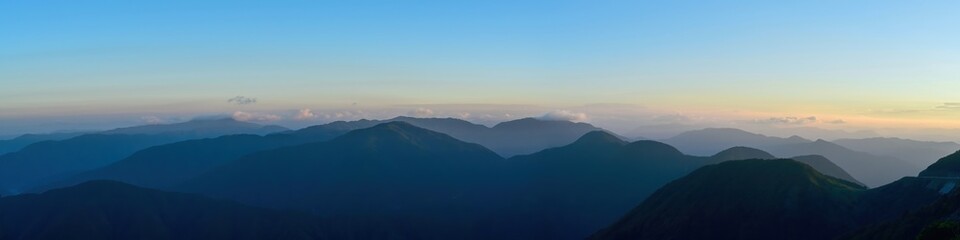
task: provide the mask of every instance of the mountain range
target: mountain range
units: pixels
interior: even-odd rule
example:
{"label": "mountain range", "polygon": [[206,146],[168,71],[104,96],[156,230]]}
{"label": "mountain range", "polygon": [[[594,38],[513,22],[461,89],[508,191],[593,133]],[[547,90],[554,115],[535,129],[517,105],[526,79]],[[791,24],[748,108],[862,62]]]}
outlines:
{"label": "mountain range", "polygon": [[949,164],[960,158],[960,152],[941,159],[919,177],[906,177],[887,185],[872,189],[867,189],[857,184],[822,174],[812,167],[793,160],[736,160],[703,167],[684,177],[664,186],[615,223],[593,234],[593,239],[875,239],[911,239],[919,236],[923,239],[952,239],[959,236],[956,217],[958,213],[956,185],[960,179],[948,175],[934,174],[957,171],[958,165]]}
{"label": "mountain range", "polygon": [[247,133],[264,134],[283,129],[273,126],[265,126],[228,119],[211,119],[164,125],[150,125],[112,130],[98,133],[86,134],[58,141],[43,141],[31,144],[18,151],[0,155],[0,193],[18,193],[41,184],[84,171],[102,167],[122,159],[139,150],[158,145],[196,138],[215,137],[222,135]]}
{"label": "mountain range", "polygon": [[[886,143],[892,145],[898,142],[911,143],[899,148],[890,147],[889,149],[913,149],[913,151],[902,151],[897,156],[911,157],[908,159],[921,159],[930,157],[930,153],[918,154],[912,154],[924,148],[944,149],[950,143],[939,143],[904,140],[856,139],[844,139],[842,143],[884,154],[875,154],[853,150],[832,142],[820,139],[813,141],[796,136],[785,138],[775,137],[752,133],[737,129],[723,128],[710,128],[685,132],[663,141],[686,153],[697,155],[710,155],[731,147],[740,146],[752,147],[766,151],[780,158],[787,158],[804,155],[819,155],[829,159],[846,171],[854,178],[860,180],[867,186],[875,187],[890,183],[902,177],[915,175],[921,168],[921,161],[904,160],[887,154],[891,151],[876,151]],[[944,151],[931,151],[938,155]]]}
{"label": "mountain range", "polygon": [[594,235],[593,239],[828,239],[854,228],[854,220],[844,213],[853,207],[858,195],[866,189],[856,184],[821,174],[808,165],[792,160],[754,160],[729,161],[701,168],[682,178],[672,182],[659,190],[617,222]]}
{"label": "mountain range", "polygon": [[[161,238],[242,238],[228,233],[236,232],[252,238],[421,239],[580,239],[584,238],[677,239],[715,238],[752,239],[813,239],[892,235],[877,231],[903,225],[909,237],[927,227],[933,232],[950,230],[949,216],[905,226],[915,218],[901,219],[952,194],[960,175],[960,152],[940,159],[915,177],[900,177],[868,190],[857,175],[872,168],[888,171],[896,158],[855,151],[829,141],[771,137],[729,129],[712,129],[687,133],[679,144],[695,147],[717,141],[725,147],[705,156],[691,155],[664,142],[646,140],[632,141],[592,126],[570,122],[523,119],[487,127],[456,119],[398,117],[393,120],[341,121],[294,130],[271,129],[271,134],[229,134],[218,127],[235,121],[195,123],[196,129],[180,126],[137,127],[84,135],[64,140],[39,142],[13,153],[0,156],[0,160],[26,153],[38,155],[57,148],[84,159],[106,159],[88,156],[116,157],[95,168],[72,165],[71,157],[43,158],[32,166],[47,177],[39,181],[18,173],[1,177],[21,180],[6,195],[28,190],[43,194],[24,194],[0,198],[0,236],[7,238],[58,238],[63,233],[100,238],[134,238],[144,233]],[[214,208],[207,204],[229,206],[235,209],[180,216],[194,208]],[[503,139],[527,142],[522,147],[493,149]],[[697,140],[696,135],[707,133],[733,133],[741,137],[723,139],[723,134]],[[227,225],[204,236],[197,229],[214,228],[214,221]],[[116,232],[112,226],[132,226],[143,231]],[[102,211],[101,221],[77,222]],[[258,213],[244,216],[230,215],[222,211]],[[241,123],[239,129],[258,129],[255,124]],[[747,146],[740,143],[773,143],[780,145]],[[257,230],[263,226],[285,230],[280,232]],[[567,135],[587,131],[567,142]],[[466,141],[452,134],[474,138]],[[115,150],[133,151],[129,153],[110,153]],[[508,152],[521,153],[505,159]],[[10,219],[27,219],[22,224]],[[282,225],[265,225],[264,220]],[[226,134],[203,138],[207,134]]]}

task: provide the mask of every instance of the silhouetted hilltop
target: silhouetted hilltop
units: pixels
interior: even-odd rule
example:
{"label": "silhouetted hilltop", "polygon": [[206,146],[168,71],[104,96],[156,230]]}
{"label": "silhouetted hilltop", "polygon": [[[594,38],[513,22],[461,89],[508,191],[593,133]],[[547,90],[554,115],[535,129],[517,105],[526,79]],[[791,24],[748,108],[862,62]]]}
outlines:
{"label": "silhouetted hilltop", "polygon": [[855,227],[853,218],[847,214],[857,198],[865,189],[859,185],[821,174],[808,165],[795,161],[785,160],[752,160],[730,161],[701,168],[663,187],[616,223],[594,235],[594,239],[829,239]]}
{"label": "silhouetted hilltop", "polygon": [[765,146],[770,146],[803,143],[810,141],[799,137],[783,138],[773,137],[752,133],[738,129],[730,128],[709,128],[705,129],[685,132],[671,138],[663,140],[664,142],[676,147],[685,153],[703,156],[710,156],[723,150],[738,146],[744,146],[756,148],[761,148]]}
{"label": "silhouetted hilltop", "polygon": [[890,183],[905,176],[912,176],[921,170],[915,165],[897,158],[873,155],[866,153],[854,151],[833,143],[821,139],[813,142],[766,147],[762,148],[778,156],[782,157],[786,156],[819,155],[827,158],[847,172],[856,179],[871,187],[875,187]]}
{"label": "silhouetted hilltop", "polygon": [[640,141],[628,143],[611,134],[601,131],[594,131],[583,136],[574,143],[561,147],[547,149],[534,154],[514,157],[509,160],[515,167],[520,179],[516,181],[523,186],[516,195],[515,207],[508,211],[521,216],[504,219],[511,227],[524,226],[516,233],[524,233],[518,237],[529,239],[581,239],[609,224],[661,186],[672,180],[680,177],[706,162],[704,158],[687,156],[667,144],[651,141]]}
{"label": "silhouetted hilltop", "polygon": [[734,160],[759,159],[776,159],[776,157],[762,150],[756,149],[754,148],[738,146],[739,147],[733,147],[722,151],[710,157],[714,160],[718,162]]}
{"label": "silhouetted hilltop", "polygon": [[328,142],[319,142],[258,152],[229,163],[182,184],[176,188],[263,206],[290,209],[301,209],[324,217],[343,216],[353,219],[392,219],[410,224],[408,231],[416,233],[429,233],[433,237],[469,237],[478,232],[474,227],[497,206],[492,200],[503,186],[496,177],[501,171],[500,166],[505,162],[497,154],[477,144],[463,142],[444,134],[431,131],[402,122],[391,122],[349,132]]}

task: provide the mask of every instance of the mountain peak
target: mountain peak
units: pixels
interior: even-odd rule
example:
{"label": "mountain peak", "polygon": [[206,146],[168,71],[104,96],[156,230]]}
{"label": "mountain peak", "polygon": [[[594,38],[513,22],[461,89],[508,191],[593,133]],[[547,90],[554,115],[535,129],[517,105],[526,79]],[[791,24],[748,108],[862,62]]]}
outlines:
{"label": "mountain peak", "polygon": [[607,132],[603,131],[592,131],[585,134],[575,141],[573,144],[591,144],[589,145],[598,144],[603,144],[624,145],[629,143],[624,141],[617,137]]}
{"label": "mountain peak", "polygon": [[758,149],[748,147],[736,146],[722,151],[712,156],[711,158],[721,161],[737,160],[754,159],[775,159],[776,157],[769,153]]}
{"label": "mountain peak", "polygon": [[864,188],[851,183],[822,175],[808,165],[790,159],[760,160],[747,160],[729,161],[700,168],[691,173],[664,186],[617,222],[591,237],[597,239],[826,239],[851,230],[844,223],[851,220],[847,212]]}
{"label": "mountain peak", "polygon": [[532,127],[551,126],[581,126],[585,127],[596,128],[594,126],[586,123],[573,122],[564,120],[546,120],[534,118],[522,118],[520,119],[499,123],[492,128],[499,129],[522,128]]}
{"label": "mountain peak", "polygon": [[787,138],[787,140],[788,140],[800,142],[809,142],[809,140],[805,138],[801,137],[797,135],[793,135]]}
{"label": "mountain peak", "polygon": [[656,155],[661,155],[678,156],[685,154],[674,147],[668,144],[656,141],[648,140],[641,140],[633,142],[627,145],[630,149]]}

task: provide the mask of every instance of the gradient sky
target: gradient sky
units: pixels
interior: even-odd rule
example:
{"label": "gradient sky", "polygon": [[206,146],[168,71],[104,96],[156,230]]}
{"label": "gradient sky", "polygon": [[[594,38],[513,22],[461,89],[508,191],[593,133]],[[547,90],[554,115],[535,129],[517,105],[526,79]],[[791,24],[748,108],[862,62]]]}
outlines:
{"label": "gradient sky", "polygon": [[[141,121],[152,122],[209,114],[251,114],[255,120],[271,121],[273,115],[284,121],[308,119],[318,122],[341,118],[401,115],[460,116],[481,122],[551,112],[565,114],[627,130],[674,116],[672,123],[696,126],[748,123],[856,130],[903,128],[960,128],[960,1],[424,1],[88,1],[60,1],[14,0],[0,2],[0,135],[71,128],[104,128]],[[239,95],[258,99],[254,104],[239,105],[226,102]],[[296,119],[303,109],[310,109],[309,118]]]}

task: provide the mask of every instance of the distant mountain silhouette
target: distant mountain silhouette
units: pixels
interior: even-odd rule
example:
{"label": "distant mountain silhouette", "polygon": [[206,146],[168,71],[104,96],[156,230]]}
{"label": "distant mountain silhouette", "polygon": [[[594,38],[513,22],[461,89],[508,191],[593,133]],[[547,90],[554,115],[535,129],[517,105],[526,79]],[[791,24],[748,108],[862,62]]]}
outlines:
{"label": "distant mountain silhouette", "polygon": [[262,125],[254,123],[239,121],[232,118],[218,118],[214,119],[197,119],[185,122],[169,124],[163,124],[147,125],[114,129],[98,133],[107,135],[112,134],[138,135],[143,134],[149,135],[160,134],[173,134],[187,136],[194,138],[200,138],[220,136],[240,133],[262,135],[289,130],[283,127],[272,125]]}
{"label": "distant mountain silhouette", "polygon": [[928,167],[918,175],[924,177],[945,177],[960,178],[960,151],[958,151],[940,159],[936,162]]}
{"label": "distant mountain silhouette", "polygon": [[[158,145],[196,138],[216,137],[222,134],[260,133],[278,130],[275,128],[227,119],[223,120],[197,120],[189,122],[165,125],[153,125],[113,130],[95,134],[87,134],[59,141],[45,141],[32,144],[16,152],[0,155],[0,192],[17,193],[47,182],[58,180],[80,172],[105,166],[120,160],[139,150]],[[173,132],[163,132],[168,130]]]}
{"label": "distant mountain silhouette", "polygon": [[912,176],[921,170],[915,165],[893,157],[879,156],[873,155],[866,153],[854,151],[824,140],[818,140],[813,142],[794,144],[763,147],[762,149],[770,152],[779,157],[805,155],[820,155],[829,159],[846,171],[856,179],[871,187],[879,186],[890,183],[905,176]]}
{"label": "distant mountain silhouette", "polygon": [[788,138],[773,137],[752,133],[738,129],[730,128],[709,128],[705,129],[685,132],[663,141],[666,143],[676,147],[685,153],[702,156],[710,156],[723,150],[738,146],[744,146],[763,149],[766,146],[771,146],[804,143],[811,141],[795,136]]}
{"label": "distant mountain silhouette", "polygon": [[867,138],[865,139],[840,139],[832,141],[837,144],[856,151],[864,152],[880,156],[889,156],[898,158],[921,167],[929,166],[942,157],[950,154],[960,149],[960,144],[953,142],[943,142],[921,141],[897,138]]}
{"label": "distant mountain silhouette", "polygon": [[526,118],[499,123],[492,128],[455,118],[418,118],[402,116],[386,120],[364,120],[330,123],[328,127],[340,126],[344,129],[352,130],[371,127],[378,124],[401,121],[418,127],[447,134],[462,141],[481,144],[502,156],[507,157],[523,154],[528,154],[552,147],[558,147],[571,143],[587,132],[603,130],[586,123],[577,123],[566,121],[555,121]]}
{"label": "distant mountain silhouette", "polygon": [[[825,157],[817,155],[808,155],[804,156],[796,156],[788,158],[807,164],[819,172],[829,176],[849,181],[861,185],[865,185],[851,176],[844,170]],[[748,147],[734,147],[720,152],[711,157],[711,163],[717,163],[725,161],[755,159],[777,159],[775,156],[762,150]]]}
{"label": "distant mountain silhouette", "polygon": [[509,158],[521,179],[517,180],[523,187],[517,195],[517,205],[510,211],[522,215],[504,220],[511,226],[524,226],[517,232],[530,231],[521,236],[526,239],[581,239],[601,228],[612,223],[625,212],[663,185],[688,173],[706,162],[707,158],[687,156],[670,146],[659,142],[649,141],[625,142],[618,137],[602,131],[594,131],[583,136],[573,143],[562,147],[547,149],[534,154]]}
{"label": "distant mountain silhouette", "polygon": [[526,118],[499,123],[491,128],[481,125],[471,123],[463,120],[451,118],[422,118],[398,117],[382,122],[399,121],[406,122],[422,128],[444,133],[461,140],[480,144],[492,150],[502,156],[507,157],[523,154],[528,154],[552,147],[558,147],[571,143],[587,132],[603,130],[586,123],[577,123],[566,121],[554,121]]}
{"label": "distant mountain silhouette", "polygon": [[848,214],[858,196],[866,189],[856,184],[821,174],[808,165],[796,161],[783,159],[779,160],[750,160],[730,161],[701,168],[663,187],[616,223],[594,235],[594,239],[830,239],[855,227],[855,220]]}
{"label": "distant mountain silhouette", "polygon": [[495,153],[477,144],[463,142],[448,135],[431,131],[403,122],[391,122],[349,132],[328,142],[313,143],[258,152],[229,163],[182,184],[177,189],[237,200],[254,205],[305,210],[320,216],[345,216],[349,218],[397,219],[410,225],[409,232],[428,233],[434,238],[459,238],[476,236],[482,227],[478,221],[497,207],[495,194],[507,183],[497,184],[504,160]]}
{"label": "distant mountain silhouette", "polygon": [[340,237],[331,233],[337,231],[328,223],[323,223],[308,215],[251,207],[229,201],[209,199],[198,195],[156,191],[111,181],[92,181],[72,187],[54,190],[40,194],[27,194],[0,198],[0,239],[315,239]]}
{"label": "distant mountain silhouette", "polygon": [[798,156],[790,157],[790,159],[806,164],[812,167],[819,172],[825,175],[845,180],[862,186],[866,186],[866,185],[857,180],[842,168],[835,164],[830,160],[823,156],[817,155],[807,155],[803,156]]}
{"label": "distant mountain silhouette", "polygon": [[104,167],[76,174],[76,175],[41,186],[33,191],[37,191],[73,185],[91,180],[104,179],[119,181],[145,187],[164,189],[181,182],[194,177],[237,159],[245,155],[261,151],[313,142],[327,141],[357,128],[367,125],[363,123],[334,122],[327,124],[314,126],[294,131],[272,134],[266,136],[250,135],[232,135],[205,139],[189,140],[151,147],[137,152],[124,159]]}
{"label": "distant mountain silhouette", "polygon": [[[876,155],[852,150],[831,142],[823,140],[812,141],[795,136],[788,138],[771,137],[752,133],[737,129],[717,128],[686,132],[664,141],[689,154],[708,155],[735,146],[744,146],[764,150],[780,158],[788,158],[793,156],[814,155],[820,155],[829,159],[844,170],[867,186],[874,187],[890,183],[902,177],[915,175],[921,169],[918,164],[886,155]],[[847,141],[850,143],[859,141]],[[923,154],[915,156],[927,155]]]}
{"label": "distant mountain silhouette", "polygon": [[[566,121],[556,121],[542,120],[531,118],[525,118],[501,123],[494,126],[491,130],[493,136],[481,139],[475,139],[476,142],[488,147],[506,157],[523,154],[528,154],[552,147],[558,147],[571,143],[588,132],[603,130],[586,123],[577,123]],[[461,139],[468,141],[475,141],[468,137],[465,137]]]}
{"label": "distant mountain silhouette", "polygon": [[0,155],[11,152],[17,151],[31,144],[43,141],[60,140],[66,139],[78,136],[84,134],[83,132],[69,132],[65,133],[36,134],[25,134],[12,139],[4,140],[0,140]]}
{"label": "distant mountain silhouette", "polygon": [[758,159],[776,159],[776,157],[771,154],[761,150],[753,148],[747,147],[737,146],[739,147],[733,147],[722,151],[710,157],[714,160],[718,162],[735,160]]}

